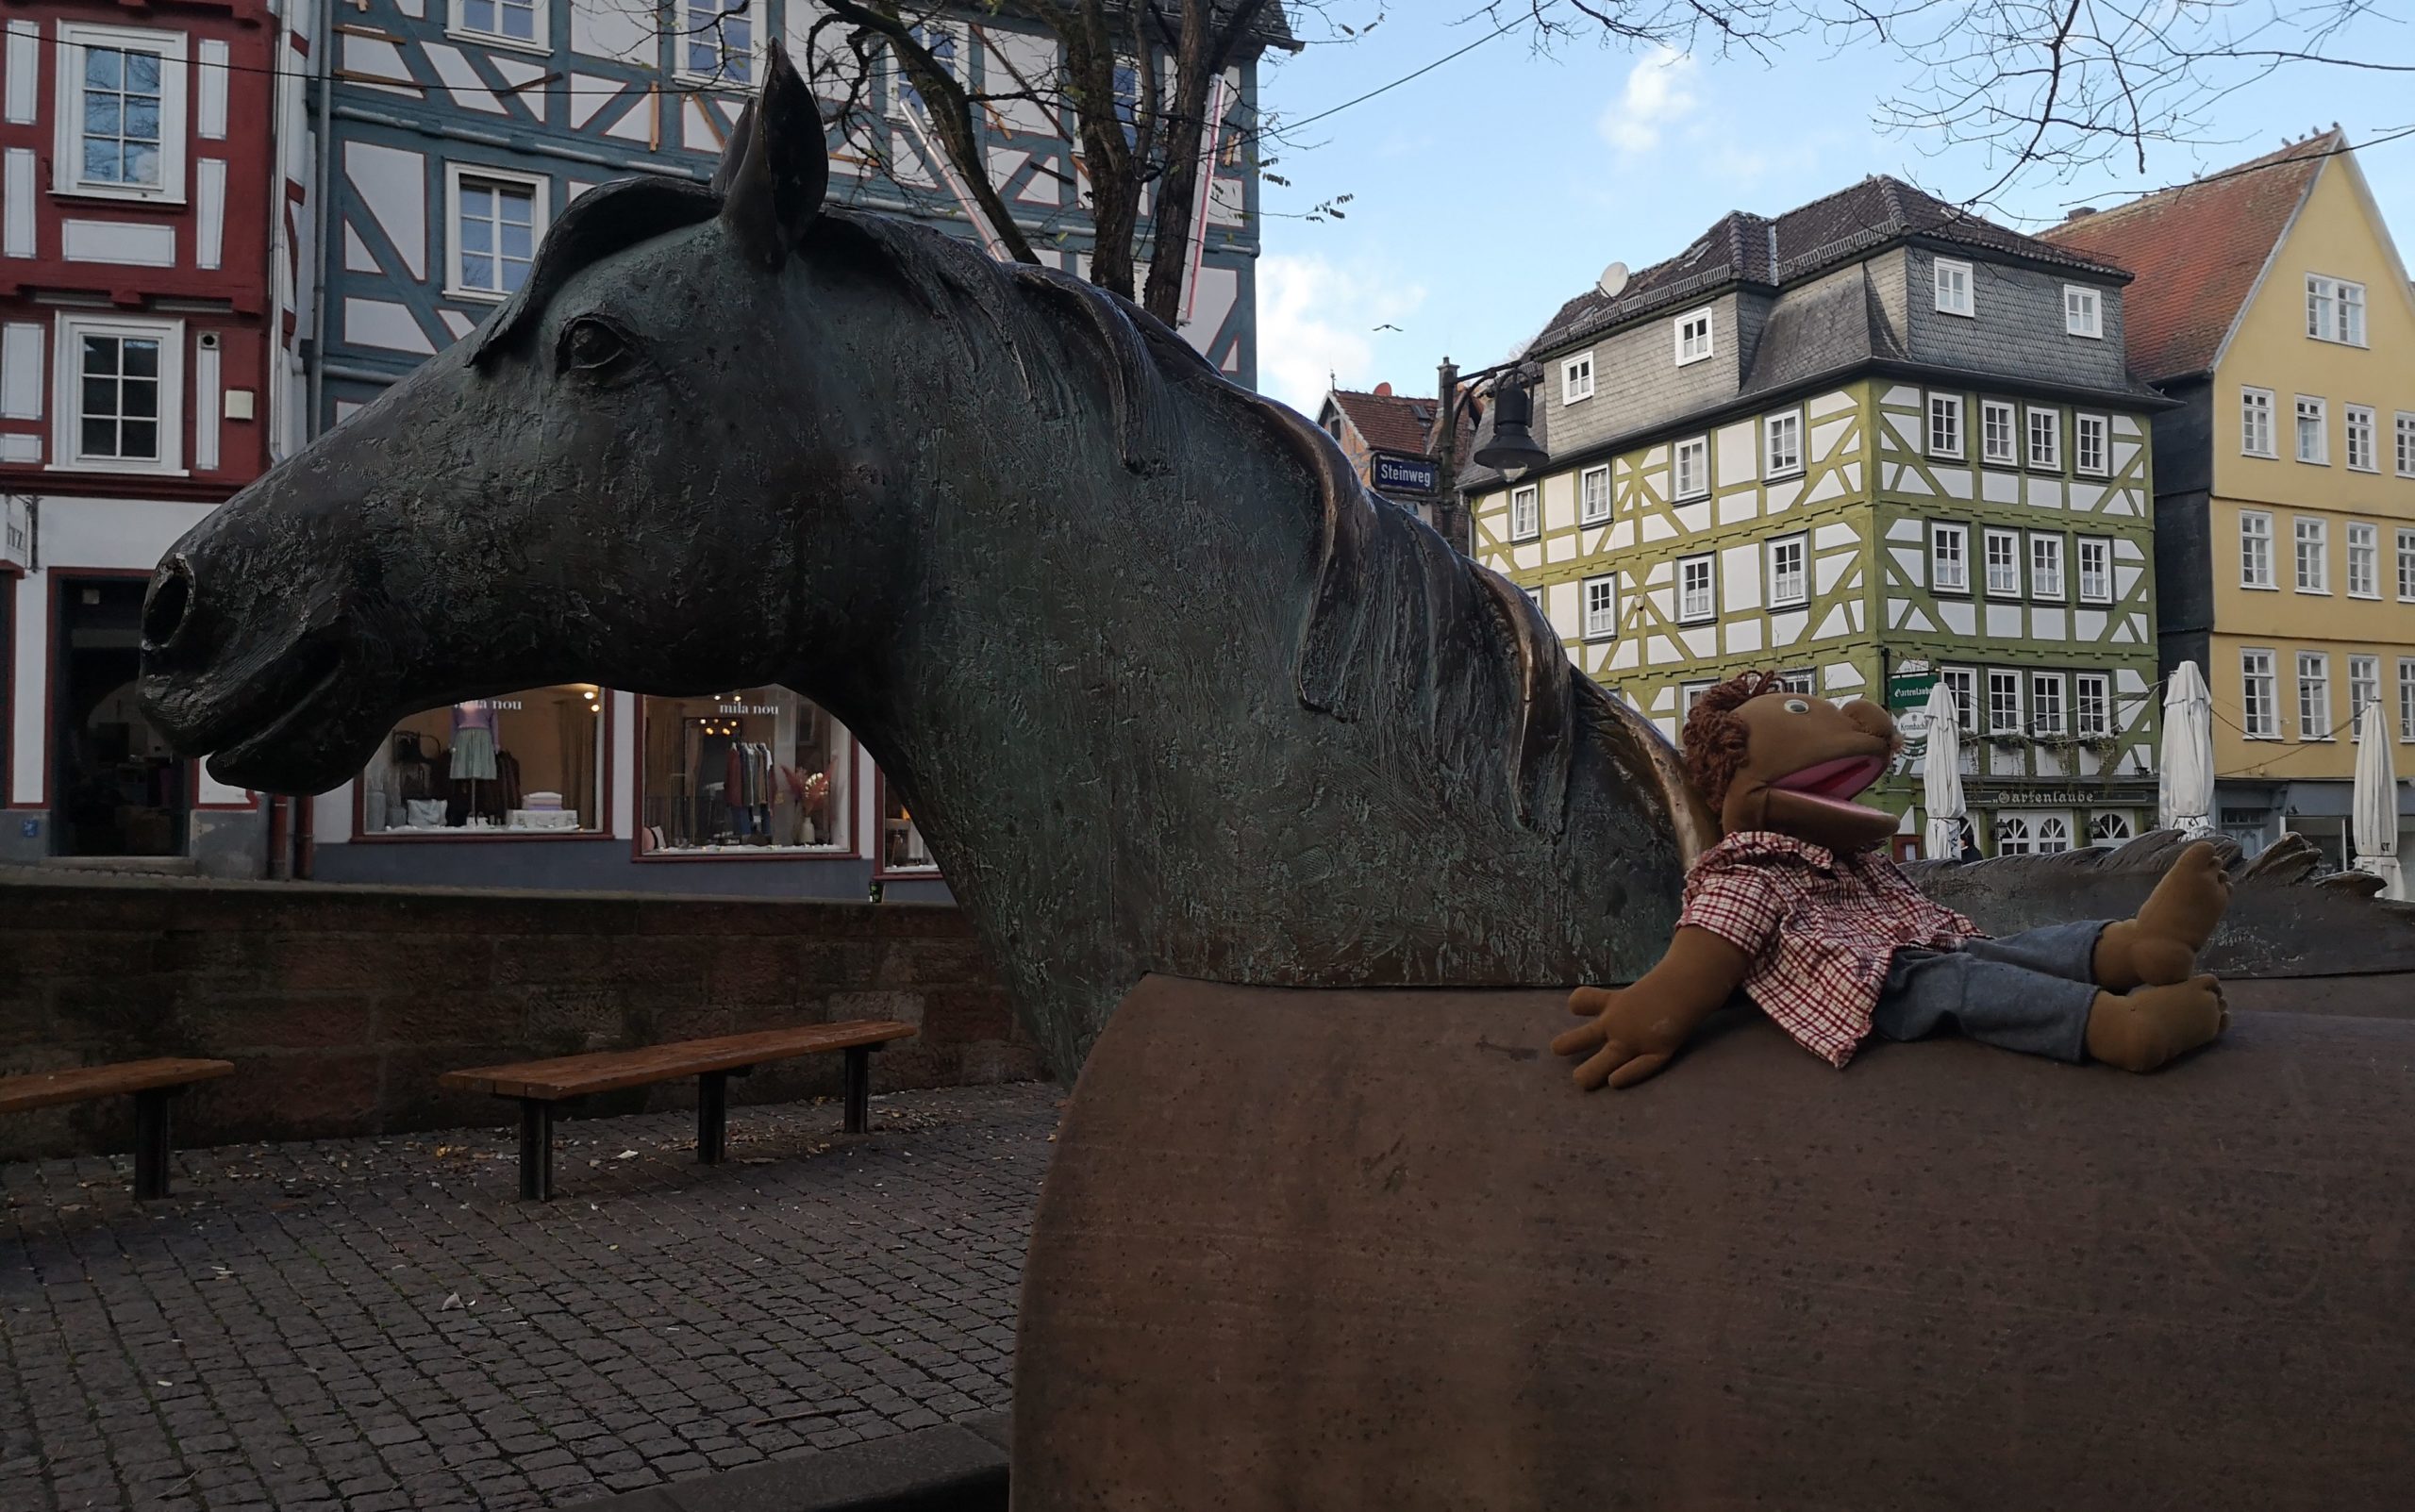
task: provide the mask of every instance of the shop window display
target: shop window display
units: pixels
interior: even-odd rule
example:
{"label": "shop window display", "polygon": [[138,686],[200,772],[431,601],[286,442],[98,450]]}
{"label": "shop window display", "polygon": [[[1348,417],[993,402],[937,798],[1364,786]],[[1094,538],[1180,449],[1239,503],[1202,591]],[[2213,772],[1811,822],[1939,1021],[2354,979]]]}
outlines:
{"label": "shop window display", "polygon": [[642,699],[641,848],[646,854],[689,855],[848,852],[852,743],[846,730],[820,707],[783,688],[768,687],[687,698]]}
{"label": "shop window display", "polygon": [[424,711],[400,722],[360,777],[362,834],[398,838],[500,834],[522,836],[597,832],[601,827],[601,758],[606,694],[592,684],[571,684],[537,689]]}
{"label": "shop window display", "polygon": [[883,870],[890,872],[935,872],[939,870],[907,803],[898,791],[884,782],[881,786],[882,838],[879,859]]}

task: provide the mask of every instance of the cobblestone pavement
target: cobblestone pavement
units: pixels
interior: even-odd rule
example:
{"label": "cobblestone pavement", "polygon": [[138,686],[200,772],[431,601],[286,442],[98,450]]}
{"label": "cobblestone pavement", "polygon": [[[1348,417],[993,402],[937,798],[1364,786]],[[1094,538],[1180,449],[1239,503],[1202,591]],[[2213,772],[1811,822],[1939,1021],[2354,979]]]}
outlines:
{"label": "cobblestone pavement", "polygon": [[1055,1085],[902,1093],[874,1102],[873,1134],[842,1137],[836,1102],[732,1109],[728,1165],[694,1165],[692,1118],[667,1114],[562,1124],[553,1203],[518,1202],[513,1136],[502,1129],[180,1152],[170,1202],[134,1205],[125,1161],[87,1158],[0,1167],[0,1505],[6,1512],[473,1509],[546,1507],[1007,1407],[1020,1262],[1062,1093]]}

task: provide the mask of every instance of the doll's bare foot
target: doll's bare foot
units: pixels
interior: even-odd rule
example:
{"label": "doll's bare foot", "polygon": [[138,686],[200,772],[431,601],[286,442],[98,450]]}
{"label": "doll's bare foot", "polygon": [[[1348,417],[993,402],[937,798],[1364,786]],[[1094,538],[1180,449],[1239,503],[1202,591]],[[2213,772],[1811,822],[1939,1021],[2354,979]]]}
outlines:
{"label": "doll's bare foot", "polygon": [[2210,938],[2229,901],[2231,883],[2210,841],[2199,841],[2183,851],[2134,919],[2108,924],[2101,937],[2092,960],[2094,980],[2116,992],[2140,986],[2164,986],[2186,982],[2195,971],[2197,955]]}
{"label": "doll's bare foot", "polygon": [[2215,976],[2202,975],[2182,983],[2140,988],[2123,995],[2101,990],[2094,1000],[2086,1029],[2086,1047],[2090,1057],[2136,1072],[2147,1072],[2216,1038],[2227,1025],[2227,1015]]}

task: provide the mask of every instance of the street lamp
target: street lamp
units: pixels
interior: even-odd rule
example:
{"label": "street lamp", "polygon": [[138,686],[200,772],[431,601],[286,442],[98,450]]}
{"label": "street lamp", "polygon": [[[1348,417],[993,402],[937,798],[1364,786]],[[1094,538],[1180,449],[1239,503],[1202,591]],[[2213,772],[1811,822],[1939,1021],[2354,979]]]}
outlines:
{"label": "street lamp", "polygon": [[1479,465],[1494,469],[1513,483],[1548,459],[1548,452],[1531,436],[1532,409],[1531,385],[1535,377],[1524,364],[1515,365],[1495,382],[1492,436],[1488,443],[1474,452],[1472,459]]}

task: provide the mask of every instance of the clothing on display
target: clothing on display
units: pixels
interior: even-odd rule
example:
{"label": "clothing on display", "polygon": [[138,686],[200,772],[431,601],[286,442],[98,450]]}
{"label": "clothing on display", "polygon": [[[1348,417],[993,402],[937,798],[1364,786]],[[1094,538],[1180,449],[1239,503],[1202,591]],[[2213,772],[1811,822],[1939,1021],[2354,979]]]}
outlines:
{"label": "clothing on display", "polygon": [[497,748],[493,708],[482,700],[455,705],[452,710],[453,743],[451,775],[456,781],[484,781],[497,778],[496,759]]}

